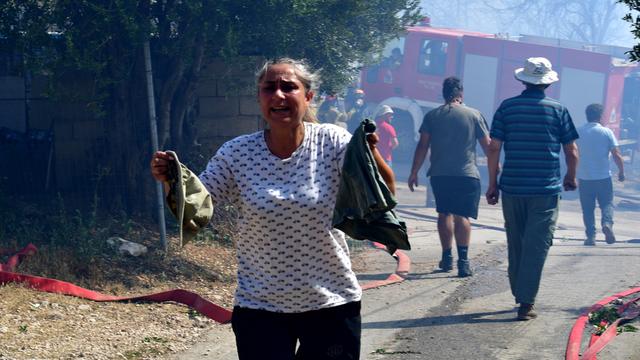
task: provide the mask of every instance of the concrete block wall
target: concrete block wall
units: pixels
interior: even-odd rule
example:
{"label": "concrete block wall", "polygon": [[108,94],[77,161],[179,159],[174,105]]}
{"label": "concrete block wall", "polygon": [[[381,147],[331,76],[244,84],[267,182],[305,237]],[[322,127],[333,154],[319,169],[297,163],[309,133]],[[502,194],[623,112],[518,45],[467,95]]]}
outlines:
{"label": "concrete block wall", "polygon": [[[47,181],[47,175],[50,174],[49,159],[52,149],[47,134],[39,133],[33,130],[41,130],[48,132],[51,128],[52,115],[49,100],[41,96],[45,82],[36,77],[37,85],[32,81],[31,92],[27,95],[25,79],[17,76],[1,76],[0,81],[0,127],[9,129],[9,133],[16,132],[25,136],[29,130],[29,137],[18,136],[19,141],[2,139],[0,163],[0,180],[7,191],[22,190],[32,193],[36,190],[44,189]],[[8,139],[16,139],[12,137]]]}
{"label": "concrete block wall", "polygon": [[104,124],[102,120],[87,118],[81,118],[61,117],[56,119],[54,123],[55,145],[55,165],[56,183],[59,189],[64,189],[68,190],[79,186],[76,182],[79,178],[90,179],[95,171],[97,153],[103,148]]}
{"label": "concrete block wall", "polygon": [[[92,108],[72,97],[75,91],[82,95],[90,95],[93,90],[90,78],[79,75],[73,78],[72,84],[74,91],[69,94],[69,102],[52,102],[46,97],[47,79],[42,77],[34,77],[32,81],[32,97],[29,101],[29,127],[33,129],[48,130],[53,126],[55,155],[54,162],[56,176],[55,181],[59,190],[73,190],[75,178],[89,178],[95,170],[96,153],[104,148],[105,120],[97,119]],[[200,150],[203,156],[208,158],[225,142],[234,137],[264,129],[264,123],[261,117],[256,94],[254,74],[261,60],[254,58],[245,58],[237,61],[225,62],[219,59],[212,60],[204,69],[197,88],[198,104],[196,123],[198,130],[198,142],[203,146]],[[24,80],[20,77],[0,77],[0,125],[22,132],[27,130],[24,93]]]}
{"label": "concrete block wall", "polygon": [[[45,130],[49,130],[51,126],[51,122],[55,111],[45,93],[47,79],[41,76],[36,76],[32,79],[31,88],[31,92],[29,98],[25,100],[25,82],[22,77],[12,76],[2,76],[0,79],[0,127],[5,127],[17,132],[26,132],[28,127],[32,129]],[[27,107],[29,112],[27,115]]]}
{"label": "concrete block wall", "polygon": [[25,91],[25,85],[22,77],[8,76],[0,77],[0,127],[5,127],[18,132],[25,132],[26,128]]}
{"label": "concrete block wall", "polygon": [[236,62],[226,63],[219,59],[212,60],[204,69],[197,90],[199,106],[196,122],[199,142],[203,145],[203,156],[210,156],[225,142],[237,136],[258,131],[264,128],[257,97],[254,77],[257,69],[262,60],[258,58],[243,58]]}

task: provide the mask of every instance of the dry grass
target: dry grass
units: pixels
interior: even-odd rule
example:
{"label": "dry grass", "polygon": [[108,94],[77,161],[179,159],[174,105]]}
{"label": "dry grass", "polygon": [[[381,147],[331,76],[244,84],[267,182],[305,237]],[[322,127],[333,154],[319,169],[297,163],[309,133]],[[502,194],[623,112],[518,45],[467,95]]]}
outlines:
{"label": "dry grass", "polygon": [[[209,231],[196,242],[181,249],[171,248],[167,255],[160,248],[157,232],[148,230],[156,227],[134,222],[124,216],[98,216],[96,210],[83,213],[66,211],[62,204],[28,204],[15,199],[0,198],[0,248],[18,249],[32,242],[38,247],[38,253],[27,258],[15,271],[21,273],[63,280],[88,289],[111,295],[125,296],[144,295],[177,288],[190,290],[224,307],[232,307],[236,268],[235,255],[229,234],[233,234],[233,214],[228,211],[217,212],[214,223],[219,225]],[[156,359],[186,348],[197,340],[204,331],[218,325],[183,305],[170,303],[99,303],[72,297],[39,292],[14,284],[0,285],[0,359],[74,359],[78,358],[99,359]],[[139,257],[120,255],[106,244],[106,238],[116,235],[147,246],[150,252]],[[6,261],[6,257],[0,256],[0,262]],[[169,243],[176,244],[175,238]]]}
{"label": "dry grass", "polygon": [[[38,292],[13,284],[0,286],[0,308],[4,310],[0,315],[0,359],[69,359],[82,357],[92,359],[151,359],[185,349],[199,338],[204,331],[216,324],[181,305],[169,303],[99,303],[72,297]],[[222,306],[231,307],[235,282],[235,257],[232,249],[220,246],[202,245],[188,245],[183,249],[165,258],[152,255],[141,258],[119,258],[111,262],[103,261],[95,268],[92,279],[78,278],[85,285],[95,282],[97,286],[86,286],[94,290],[116,295],[142,295],[181,287],[193,291]],[[34,262],[42,266],[51,255],[44,255],[40,251],[40,259]],[[34,273],[20,267],[19,272]],[[30,261],[35,259],[27,259],[24,264],[26,268]]]}

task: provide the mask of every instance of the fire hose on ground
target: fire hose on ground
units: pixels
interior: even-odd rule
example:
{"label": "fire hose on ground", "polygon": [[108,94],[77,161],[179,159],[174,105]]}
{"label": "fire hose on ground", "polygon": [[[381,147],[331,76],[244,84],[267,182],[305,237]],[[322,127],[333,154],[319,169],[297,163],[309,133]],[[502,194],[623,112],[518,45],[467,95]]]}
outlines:
{"label": "fire hose on ground", "polygon": [[[636,297],[629,300],[620,302],[619,300],[636,294],[640,294],[640,287],[636,287],[621,292],[605,298],[597,302],[579,316],[570,332],[565,355],[565,360],[595,360],[597,355],[618,333],[619,326],[640,316],[640,297]],[[617,308],[617,317],[614,321],[598,324],[606,330],[599,334],[595,333],[591,334],[588,346],[582,353],[580,352],[582,340],[582,336],[586,326],[589,322],[589,315],[603,309],[608,305],[618,300],[620,304]]]}
{"label": "fire hose on ground", "polygon": [[[217,305],[195,293],[184,289],[177,289],[139,296],[125,297],[102,294],[64,281],[13,272],[16,268],[25,258],[36,253],[37,249],[32,243],[21,250],[12,254],[4,264],[0,263],[0,285],[11,283],[23,284],[35,290],[39,291],[73,296],[99,302],[164,302],[171,301],[183,304],[209,318],[219,323],[230,323],[232,311]],[[363,290],[370,289],[403,281],[410,268],[410,258],[399,249],[393,256],[397,261],[397,269],[386,280],[374,281],[362,285]],[[377,249],[385,249],[384,245],[374,243]],[[0,255],[9,251],[0,249]]]}

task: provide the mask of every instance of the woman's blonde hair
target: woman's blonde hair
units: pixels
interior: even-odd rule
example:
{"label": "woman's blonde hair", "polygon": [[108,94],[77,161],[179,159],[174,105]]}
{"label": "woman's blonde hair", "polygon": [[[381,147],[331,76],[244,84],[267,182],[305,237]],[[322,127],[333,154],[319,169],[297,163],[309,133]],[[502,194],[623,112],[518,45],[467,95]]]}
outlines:
{"label": "woman's blonde hair", "polygon": [[[319,72],[312,71],[309,65],[303,60],[298,60],[286,57],[281,57],[281,58],[266,60],[256,73],[256,87],[260,84],[270,67],[274,65],[286,64],[292,67],[296,76],[301,82],[305,89],[305,95],[311,91],[316,94],[320,84],[320,77]],[[318,121],[309,107],[303,117],[303,121],[317,123]]]}

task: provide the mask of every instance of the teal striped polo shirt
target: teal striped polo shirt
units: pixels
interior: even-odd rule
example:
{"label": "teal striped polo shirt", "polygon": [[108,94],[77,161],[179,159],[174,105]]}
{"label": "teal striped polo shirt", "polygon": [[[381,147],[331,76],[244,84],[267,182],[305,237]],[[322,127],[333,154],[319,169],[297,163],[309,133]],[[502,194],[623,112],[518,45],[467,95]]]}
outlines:
{"label": "teal striped polo shirt", "polygon": [[504,193],[520,196],[529,196],[552,195],[560,193],[562,189],[560,165],[560,153],[564,144],[568,144],[577,139],[578,135],[568,110],[556,100],[546,97],[543,91],[535,89],[526,89],[521,95],[504,100],[495,113],[491,127],[490,136],[503,142],[505,157],[502,173],[500,177],[499,186]]}

